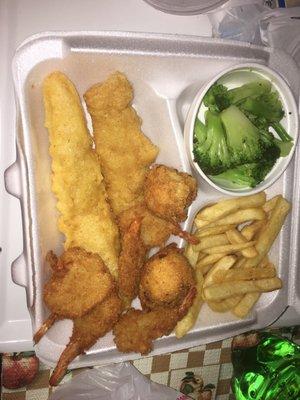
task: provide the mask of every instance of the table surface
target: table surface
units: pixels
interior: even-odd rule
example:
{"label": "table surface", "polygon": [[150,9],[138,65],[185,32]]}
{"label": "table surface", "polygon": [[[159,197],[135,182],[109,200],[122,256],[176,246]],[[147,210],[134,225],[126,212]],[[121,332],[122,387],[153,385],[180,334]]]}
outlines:
{"label": "table surface", "polygon": [[[197,381],[194,392],[189,394],[194,400],[234,400],[235,398],[231,391],[230,383],[233,372],[233,368],[231,362],[231,343],[232,339],[227,339],[222,341],[217,342],[163,355],[151,357],[146,357],[133,361],[132,364],[145,376],[155,382],[166,385],[173,388],[178,391],[187,372],[192,372]],[[2,400],[47,400],[53,388],[49,387],[49,378],[51,371],[46,366],[41,365],[38,375],[30,385],[21,388],[17,390],[10,390],[3,388]],[[272,330],[273,333],[279,334],[300,344],[300,326],[294,327]],[[87,368],[70,371],[63,379],[62,384],[68,381],[73,377]]]}

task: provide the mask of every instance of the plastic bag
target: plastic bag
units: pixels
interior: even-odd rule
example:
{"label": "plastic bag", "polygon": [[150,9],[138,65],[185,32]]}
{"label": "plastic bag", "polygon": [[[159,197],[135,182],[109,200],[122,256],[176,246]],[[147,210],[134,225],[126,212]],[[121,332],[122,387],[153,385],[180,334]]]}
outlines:
{"label": "plastic bag", "polygon": [[141,374],[136,368],[129,363],[123,363],[119,364],[114,364],[102,367],[98,369],[93,369],[87,370],[77,375],[70,381],[58,387],[50,397],[49,400],[83,400],[81,399],[93,400],[186,400],[190,398],[166,386],[152,382]]}
{"label": "plastic bag", "polygon": [[264,12],[269,11],[268,7],[264,6],[264,0],[231,0],[214,12],[208,14],[212,27],[213,36],[220,38],[229,39],[259,44],[261,45],[259,24]]}
{"label": "plastic bag", "polygon": [[296,8],[271,10],[265,14],[261,22],[261,35],[262,41],[265,45],[282,49],[293,57],[300,67],[300,7],[294,7]]}

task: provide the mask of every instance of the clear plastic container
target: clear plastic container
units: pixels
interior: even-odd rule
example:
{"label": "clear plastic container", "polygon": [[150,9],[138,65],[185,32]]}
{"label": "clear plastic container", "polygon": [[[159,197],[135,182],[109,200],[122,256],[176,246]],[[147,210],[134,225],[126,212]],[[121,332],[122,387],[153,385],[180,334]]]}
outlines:
{"label": "clear plastic container", "polygon": [[180,15],[191,15],[205,13],[214,9],[222,5],[229,0],[144,0],[144,1],[163,12]]}

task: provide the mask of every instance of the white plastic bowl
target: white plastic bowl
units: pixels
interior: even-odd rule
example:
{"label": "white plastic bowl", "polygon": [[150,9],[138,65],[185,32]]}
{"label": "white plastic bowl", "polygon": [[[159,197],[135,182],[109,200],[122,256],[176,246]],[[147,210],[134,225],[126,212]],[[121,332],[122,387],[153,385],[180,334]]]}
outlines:
{"label": "white plastic bowl", "polygon": [[[297,142],[298,136],[298,111],[296,102],[292,93],[288,85],[282,77],[276,72],[270,68],[256,63],[249,63],[245,64],[240,64],[225,70],[219,74],[207,84],[199,90],[189,110],[186,120],[184,130],[184,138],[189,160],[195,171],[211,186],[223,193],[234,196],[240,196],[252,194],[265,190],[275,182],[282,174],[288,166],[293,156]],[[234,88],[258,78],[258,77],[267,79],[271,81],[273,86],[279,93],[283,106],[285,112],[285,116],[281,122],[289,134],[293,139],[294,144],[288,156],[279,158],[272,169],[262,182],[254,188],[249,188],[237,189],[227,186],[214,183],[201,169],[199,165],[194,161],[193,150],[193,140],[195,120],[197,116],[204,123],[204,113],[206,108],[202,102],[206,93],[213,84],[218,81],[229,88]]]}

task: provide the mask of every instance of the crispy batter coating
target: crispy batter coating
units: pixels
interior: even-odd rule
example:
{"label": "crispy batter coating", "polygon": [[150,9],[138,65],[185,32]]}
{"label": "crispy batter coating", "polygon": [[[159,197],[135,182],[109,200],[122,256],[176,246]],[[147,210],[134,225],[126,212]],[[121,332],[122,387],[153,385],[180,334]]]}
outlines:
{"label": "crispy batter coating", "polygon": [[197,184],[195,178],[186,173],[177,171],[176,169],[168,167],[164,165],[157,165],[150,169],[147,174],[144,185],[145,197],[145,202],[149,210],[158,216],[174,223],[177,223],[185,220],[187,216],[186,210],[195,198],[197,193]]}
{"label": "crispy batter coating", "polygon": [[173,225],[151,213],[143,204],[142,204],[127,210],[121,213],[118,218],[118,222],[121,233],[121,235],[125,233],[129,228],[130,225],[135,219],[140,218],[142,219],[141,232],[141,237],[145,246],[149,248],[157,246],[162,246],[167,240],[172,233],[173,228],[174,229]]}
{"label": "crispy batter coating", "polygon": [[90,252],[99,253],[112,274],[116,277],[117,271],[117,261],[119,253],[119,235],[117,226],[108,203],[97,155],[92,146],[92,139],[88,131],[80,99],[72,82],[61,72],[55,72],[46,77],[43,83],[43,94],[45,110],[45,125],[48,129],[50,142],[50,154],[52,158],[52,189],[58,200],[57,207],[60,213],[58,226],[60,230],[66,237],[65,249],[78,246]]}
{"label": "crispy batter coating", "polygon": [[149,353],[152,349],[152,341],[158,338],[171,333],[175,327],[178,321],[182,319],[187,312],[192,303],[196,293],[195,288],[193,288],[188,294],[180,307],[174,308],[160,308],[150,311],[144,311],[132,309],[123,314],[115,326],[113,330],[116,345],[119,351],[126,352],[138,352],[144,355]]}
{"label": "crispy batter coating", "polygon": [[57,260],[57,264],[50,279],[45,283],[43,296],[46,305],[52,313],[61,318],[74,318],[82,316],[107,297],[114,287],[114,281],[99,255],[86,252],[83,248],[72,248],[65,251]]}
{"label": "crispy batter coating", "polygon": [[145,264],[142,270],[139,295],[143,309],[155,309],[159,307],[175,307],[180,305],[192,288],[195,288],[195,280],[193,270],[187,259],[182,253],[182,249],[179,249],[174,243],[162,249],[148,260]]}
{"label": "crispy batter coating", "polygon": [[137,219],[132,222],[127,231],[126,230],[122,236],[121,247],[121,252],[118,265],[118,278],[119,292],[121,297],[125,299],[126,304],[130,305],[133,299],[137,296],[140,280],[140,274],[143,263],[144,263],[147,251],[140,236],[141,219]]}
{"label": "crispy batter coating", "polygon": [[133,97],[133,90],[125,75],[117,71],[109,76],[107,80],[91,87],[84,95],[88,110],[92,118],[94,138],[109,199],[115,215],[119,215],[123,211],[139,204],[143,201],[143,185],[147,170],[157,157],[158,149],[141,131],[141,120],[131,105]]}
{"label": "crispy batter coating", "polygon": [[99,338],[102,337],[111,330],[117,321],[122,311],[122,302],[114,290],[103,302],[95,306],[91,311],[80,318],[74,319],[73,332],[69,342],[64,351],[63,351],[50,379],[50,383],[52,386],[56,386],[64,375],[69,363],[77,356],[94,345]]}
{"label": "crispy batter coating", "polygon": [[141,233],[141,237],[145,246],[148,248],[156,247],[157,246],[162,247],[169,238],[171,234],[179,236],[191,243],[196,244],[198,243],[198,239],[194,236],[182,230],[179,225],[172,223],[161,218],[150,212],[144,204],[142,204],[125,211],[120,214],[118,218],[118,223],[121,233],[121,235],[128,230],[131,223],[138,218],[142,218]]}

